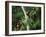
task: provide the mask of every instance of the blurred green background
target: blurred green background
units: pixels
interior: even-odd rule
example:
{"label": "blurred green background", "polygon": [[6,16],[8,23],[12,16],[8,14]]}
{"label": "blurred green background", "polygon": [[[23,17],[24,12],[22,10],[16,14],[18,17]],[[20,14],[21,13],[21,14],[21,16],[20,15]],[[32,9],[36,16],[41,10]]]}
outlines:
{"label": "blurred green background", "polygon": [[24,6],[23,7],[26,12],[25,12],[27,17],[27,21],[24,14],[24,12],[21,6],[12,6],[12,31],[17,31],[30,30],[37,30],[41,29],[41,7],[32,7],[28,6],[30,7]]}

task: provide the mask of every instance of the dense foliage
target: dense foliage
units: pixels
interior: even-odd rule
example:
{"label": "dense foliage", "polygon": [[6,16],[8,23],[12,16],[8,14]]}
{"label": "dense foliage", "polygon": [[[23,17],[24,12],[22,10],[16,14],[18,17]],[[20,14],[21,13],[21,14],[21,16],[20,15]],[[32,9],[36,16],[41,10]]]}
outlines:
{"label": "dense foliage", "polygon": [[[28,7],[24,6],[23,8],[20,6],[12,6],[12,31],[16,31],[25,30],[36,30],[41,29],[41,8],[39,7],[29,7],[31,6]],[[25,10],[25,15],[24,13]]]}

